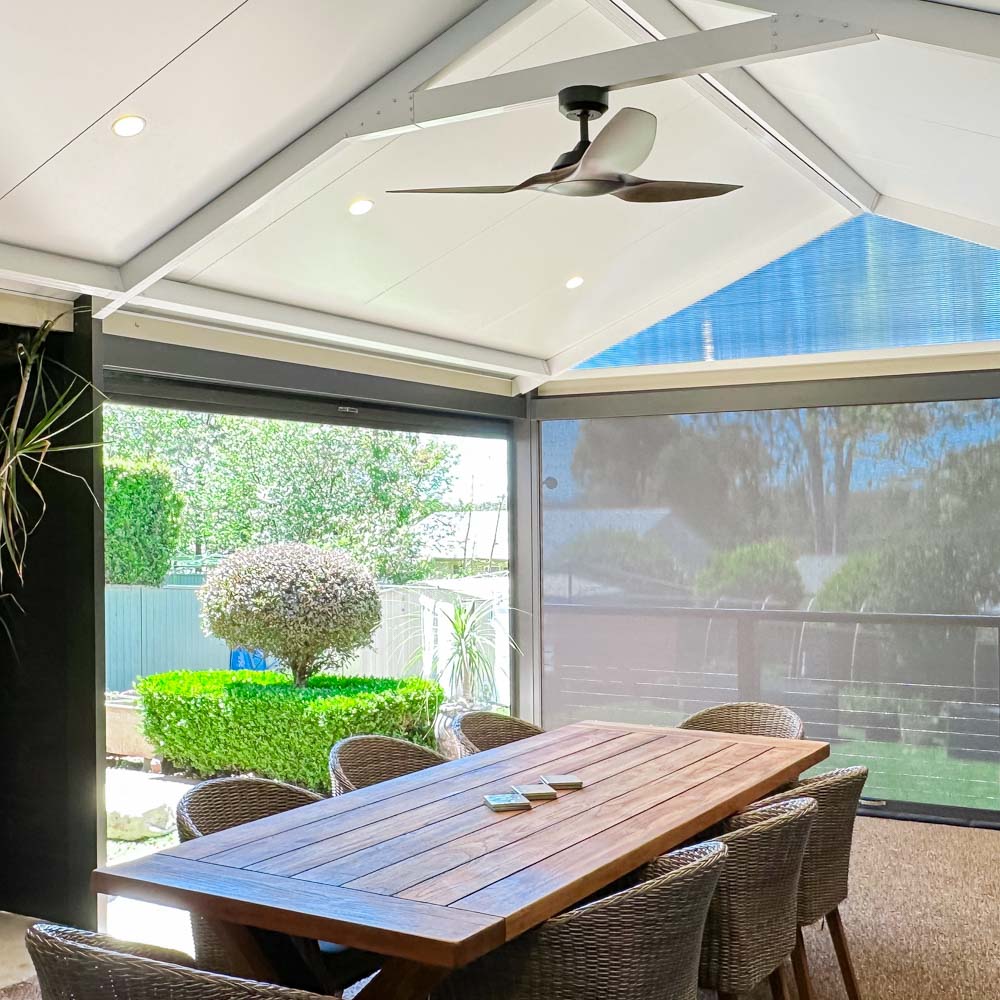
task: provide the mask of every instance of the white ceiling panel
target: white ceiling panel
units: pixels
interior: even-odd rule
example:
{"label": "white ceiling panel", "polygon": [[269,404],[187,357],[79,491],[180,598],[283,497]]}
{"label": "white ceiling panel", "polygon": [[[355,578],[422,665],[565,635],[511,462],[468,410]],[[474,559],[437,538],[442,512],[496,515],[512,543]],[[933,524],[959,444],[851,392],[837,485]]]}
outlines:
{"label": "white ceiling panel", "polygon": [[45,3],[5,3],[0,34],[0,125],[4,139],[0,165],[0,196],[6,193],[107,113],[131,92],[240,5],[241,0],[203,0],[197,3],[166,4],[152,0],[49,0]]}
{"label": "white ceiling panel", "polygon": [[[0,202],[0,240],[106,263],[121,263],[386,72],[477,5],[476,0],[441,0],[417,4],[404,0],[380,0],[376,17],[368,0],[298,0],[294,5],[249,0],[183,52],[222,4],[101,4],[118,9],[111,21],[117,44],[103,37],[87,53],[85,37],[71,36],[63,23],[58,34],[71,49],[63,60],[53,59],[42,42],[31,55],[41,68],[92,63],[98,70],[113,62],[116,68],[89,118],[80,110],[74,118],[95,123],[62,150],[57,135],[48,135],[24,162],[52,157]],[[112,134],[109,123],[125,110],[145,116],[150,124],[140,136],[125,140]],[[148,40],[161,54],[126,72],[129,49],[146,50]],[[52,93],[64,100],[76,90],[75,81],[64,73]],[[107,27],[89,4],[80,6],[79,21],[89,18],[103,31]],[[5,135],[18,125],[16,117],[0,120]],[[199,11],[199,18],[179,13],[178,7]],[[171,18],[188,27],[185,33],[169,24]],[[141,83],[149,65],[156,75]],[[52,16],[36,5],[38,19]]]}
{"label": "white ceiling panel", "polygon": [[[413,196],[384,194],[386,187],[513,182],[547,166],[576,139],[573,128],[553,108],[541,107],[434,128],[396,138],[312,197],[197,275],[199,284],[545,357],[636,311],[738,244],[761,246],[805,220],[815,219],[814,234],[830,226],[829,199],[680,81],[634,91],[626,98],[658,115],[659,140],[642,171],[645,176],[744,183],[744,191],[711,202],[668,205],[630,205],[611,198],[580,200],[530,193],[502,196]],[[361,195],[375,199],[376,209],[359,219],[345,212],[350,200]],[[584,287],[571,293],[563,286],[568,276],[585,275]]]}
{"label": "white ceiling panel", "polygon": [[[996,193],[996,179],[1000,174],[1000,119],[996,95],[1000,94],[1000,63],[939,48],[883,37],[878,43],[752,66],[748,71],[883,194],[954,214],[1000,225],[1000,200]],[[704,0],[681,0],[677,3],[700,27],[709,28],[762,15],[756,12]],[[968,5],[987,10],[989,4]]]}
{"label": "white ceiling panel", "polygon": [[[249,281],[268,280],[259,267],[267,257],[286,253],[288,229],[301,226],[301,218],[284,219],[316,195],[305,212],[324,218],[324,226],[342,226],[343,206],[358,197],[375,197],[387,188],[435,184],[444,171],[521,169],[522,177],[539,170],[535,142],[546,143],[552,158],[573,144],[574,127],[547,112],[502,123],[500,118],[476,128],[450,126],[439,135],[424,134],[424,142],[414,136],[348,178],[347,174],[393,140],[361,140],[339,146],[329,164],[304,176],[222,231],[209,244],[187,258],[175,274],[183,280],[194,279],[260,231],[275,228],[256,242],[252,252],[213,270],[213,281],[239,281],[239,269],[246,268]],[[553,0],[536,4],[435,79],[433,85],[440,86],[629,45],[628,39],[585,0]],[[513,207],[479,201],[477,205],[465,204],[458,228],[459,236],[489,225]],[[425,242],[428,233],[418,230],[395,249],[414,252],[418,266],[436,256],[447,246],[447,232],[429,234],[444,242]],[[356,238],[371,240],[380,232],[377,223],[363,230],[358,224],[343,231],[348,266],[352,263],[351,242]],[[400,279],[399,266],[392,267],[393,248],[387,248],[382,290]],[[295,282],[296,256],[283,280]],[[362,281],[378,280],[367,263]],[[489,142],[490,158],[482,156],[479,141]],[[423,181],[404,180],[422,171]]]}

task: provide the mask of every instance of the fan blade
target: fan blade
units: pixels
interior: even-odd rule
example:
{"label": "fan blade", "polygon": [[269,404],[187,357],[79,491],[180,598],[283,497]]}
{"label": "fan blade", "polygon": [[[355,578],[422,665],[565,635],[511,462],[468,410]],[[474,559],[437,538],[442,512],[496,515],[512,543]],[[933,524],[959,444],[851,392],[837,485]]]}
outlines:
{"label": "fan blade", "polygon": [[638,178],[630,178],[627,184],[610,193],[622,200],[638,203],[671,202],[717,197],[742,188],[742,185],[673,181],[646,180]]}
{"label": "fan blade", "polygon": [[521,185],[513,186],[487,186],[453,187],[389,190],[385,193],[415,193],[438,194],[501,194],[510,193],[521,189]]}
{"label": "fan blade", "polygon": [[387,191],[387,193],[470,194],[503,194],[532,189],[539,190],[545,190],[553,184],[569,177],[575,171],[575,165],[534,175],[519,184],[510,186],[477,186],[410,189],[399,189]]}
{"label": "fan blade", "polygon": [[576,168],[574,179],[588,179],[599,175],[618,174],[627,174],[641,165],[650,154],[655,140],[657,124],[655,116],[648,112],[633,108],[622,108],[601,130],[581,158]]}

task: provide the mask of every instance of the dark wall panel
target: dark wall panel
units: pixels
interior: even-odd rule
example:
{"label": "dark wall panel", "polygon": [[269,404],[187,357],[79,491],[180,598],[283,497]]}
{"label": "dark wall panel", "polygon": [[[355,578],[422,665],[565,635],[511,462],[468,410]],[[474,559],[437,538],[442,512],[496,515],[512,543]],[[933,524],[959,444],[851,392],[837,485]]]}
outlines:
{"label": "dark wall panel", "polygon": [[[89,890],[89,877],[100,856],[103,839],[103,789],[98,787],[103,741],[103,536],[101,512],[87,486],[101,499],[100,451],[82,450],[60,456],[60,465],[83,480],[44,469],[39,479],[48,504],[45,516],[29,543],[24,587],[5,576],[5,589],[15,591],[23,614],[6,602],[5,615],[14,636],[16,656],[0,634],[0,663],[4,663],[0,719],[0,742],[3,773],[0,782],[0,908],[88,927],[96,923],[96,902]],[[53,333],[49,340],[48,355],[99,385],[101,369],[99,323],[93,323],[88,312],[77,315],[74,333]],[[63,440],[97,441],[101,438],[100,410],[85,416]],[[6,400],[16,384],[17,370],[8,366],[0,370],[0,398]],[[98,404],[97,393],[89,392],[78,408],[82,415]]]}

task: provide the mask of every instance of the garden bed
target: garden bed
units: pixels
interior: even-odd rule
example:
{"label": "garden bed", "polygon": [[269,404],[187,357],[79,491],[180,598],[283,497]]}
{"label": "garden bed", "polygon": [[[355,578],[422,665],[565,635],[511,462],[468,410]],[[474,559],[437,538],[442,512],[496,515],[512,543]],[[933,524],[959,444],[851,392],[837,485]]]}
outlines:
{"label": "garden bed", "polygon": [[379,733],[433,745],[433,721],[444,696],[440,686],[419,678],[397,679],[321,675],[312,677],[304,688],[296,688],[286,675],[271,671],[178,671],[142,678],[137,685],[143,707],[145,736],[160,755],[175,765],[202,776],[237,773],[251,773],[329,792],[328,755],[332,744],[345,737],[363,733]]}

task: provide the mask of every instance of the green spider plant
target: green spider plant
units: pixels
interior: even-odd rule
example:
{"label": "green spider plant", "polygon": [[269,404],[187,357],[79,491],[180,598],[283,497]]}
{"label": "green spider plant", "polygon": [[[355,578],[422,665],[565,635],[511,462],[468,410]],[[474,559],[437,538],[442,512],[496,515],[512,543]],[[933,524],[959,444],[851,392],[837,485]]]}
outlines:
{"label": "green spider plant", "polygon": [[[56,360],[46,357],[46,343],[57,322],[73,310],[44,321],[27,339],[18,341],[15,348],[20,375],[17,391],[4,409],[0,423],[0,444],[2,451],[0,462],[0,585],[4,581],[5,564],[23,581],[27,542],[46,512],[46,500],[37,478],[43,467],[79,479],[89,487],[81,476],[60,468],[50,460],[54,454],[97,447],[99,443],[66,443],[62,435],[92,414],[93,408],[81,414],[74,412],[76,405],[92,387],[91,383]],[[60,387],[50,371],[51,365],[69,376]]]}

